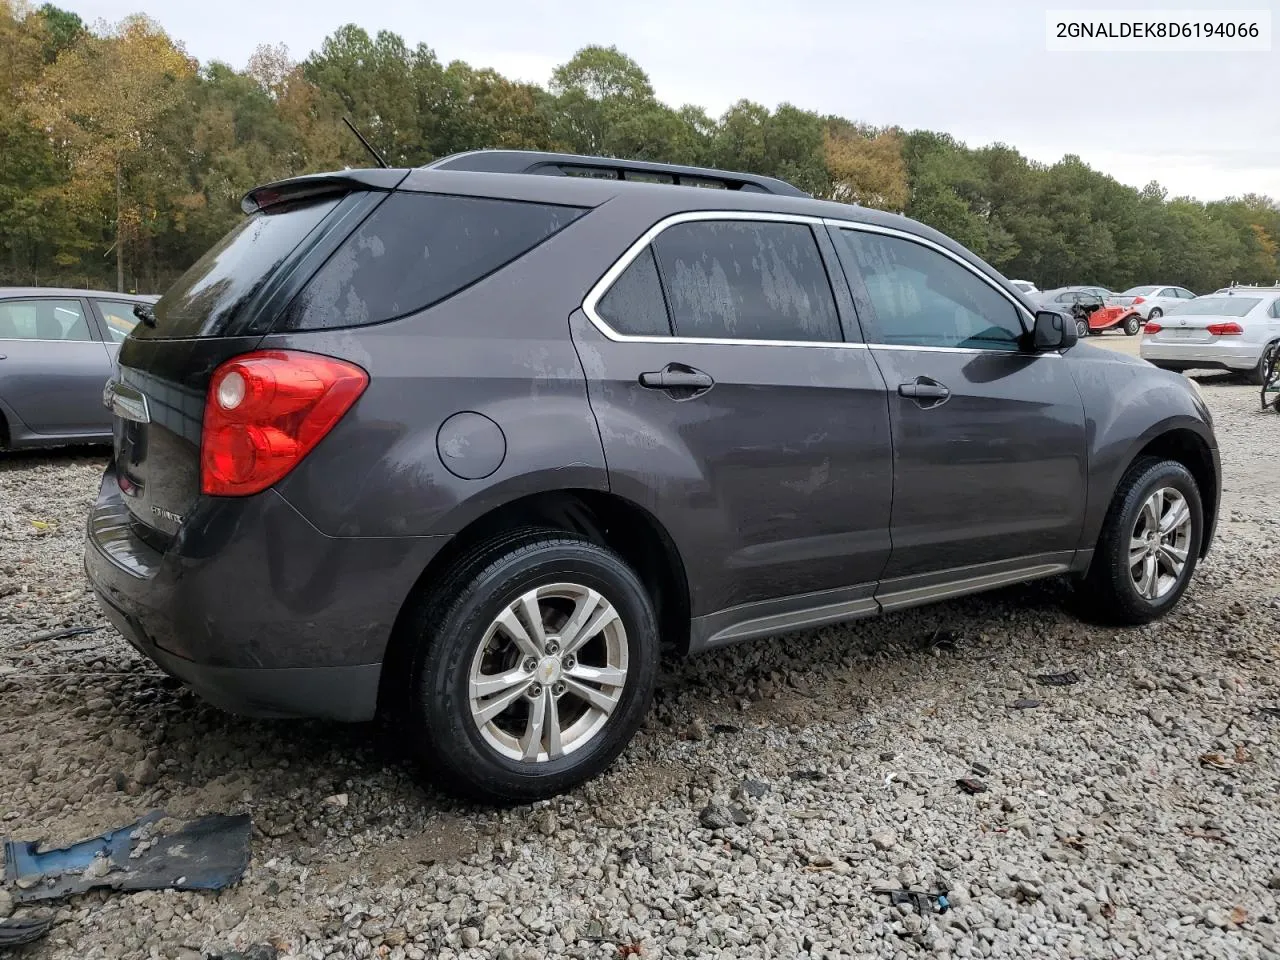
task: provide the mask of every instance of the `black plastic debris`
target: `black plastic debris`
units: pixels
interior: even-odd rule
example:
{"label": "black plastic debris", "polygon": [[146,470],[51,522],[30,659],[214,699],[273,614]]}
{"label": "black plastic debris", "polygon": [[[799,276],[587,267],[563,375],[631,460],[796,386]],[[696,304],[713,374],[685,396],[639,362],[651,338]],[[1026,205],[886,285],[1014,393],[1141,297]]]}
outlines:
{"label": "black plastic debris", "polygon": [[1063,673],[1053,674],[1040,674],[1035,677],[1036,681],[1042,685],[1049,686],[1066,686],[1075,684],[1080,682],[1081,678],[1075,670],[1071,670]]}
{"label": "black plastic debris", "polygon": [[720,734],[738,734],[742,732],[741,727],[732,724],[724,723],[714,723],[711,728],[713,733]]}
{"label": "black plastic debris", "polygon": [[1258,708],[1260,712],[1274,718],[1280,719],[1280,707],[1260,706]]}
{"label": "black plastic debris", "polygon": [[249,864],[251,824],[249,815],[230,816],[212,815],[187,822],[171,821],[164,811],[155,811],[134,823],[61,849],[41,850],[41,842],[5,841],[5,880],[13,885],[22,882],[11,896],[19,903],[58,898],[98,888],[131,891],[164,889],[217,890],[238,882]]}
{"label": "black plastic debris", "polygon": [[957,637],[953,631],[943,628],[937,628],[921,642],[921,649],[926,650],[935,649],[949,651],[955,651]]}
{"label": "black plastic debris", "polygon": [[819,771],[809,770],[792,772],[791,777],[794,780],[816,782],[825,779],[825,774]]}
{"label": "black plastic debris", "polygon": [[973,795],[987,792],[988,788],[986,784],[974,777],[967,777],[963,778],[959,778],[956,782],[958,786],[968,794]]}
{"label": "black plastic debris", "polygon": [[973,762],[970,764],[970,768],[978,777],[985,777],[990,775],[990,768],[979,762]]}
{"label": "black plastic debris", "polygon": [[940,914],[946,913],[950,908],[949,898],[950,888],[944,881],[938,880],[929,892],[922,890],[885,887],[873,887],[873,894],[889,896],[891,905],[910,904],[921,916],[928,916],[936,912]]}
{"label": "black plastic debris", "polygon": [[46,935],[52,927],[54,920],[53,916],[38,918],[12,918],[0,922],[0,949],[16,947],[32,943]]}
{"label": "black plastic debris", "polygon": [[1035,709],[1043,705],[1042,701],[1034,699],[1019,699],[1012,704],[1012,709],[1019,710],[1024,710]]}

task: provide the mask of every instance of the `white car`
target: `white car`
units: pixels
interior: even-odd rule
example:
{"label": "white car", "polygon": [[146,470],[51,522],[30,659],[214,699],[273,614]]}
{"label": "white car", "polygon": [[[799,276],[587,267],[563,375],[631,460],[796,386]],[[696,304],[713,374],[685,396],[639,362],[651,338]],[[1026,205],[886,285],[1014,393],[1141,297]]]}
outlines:
{"label": "white car", "polygon": [[1158,319],[1174,307],[1196,298],[1195,294],[1185,288],[1172,286],[1146,285],[1134,287],[1114,296],[1111,302],[1117,305],[1130,306],[1137,310],[1144,320]]}
{"label": "white car", "polygon": [[1010,283],[1022,292],[1029,295],[1038,293],[1039,291],[1035,284],[1029,281],[1023,280],[1011,280]]}
{"label": "white car", "polygon": [[1180,371],[1197,368],[1217,368],[1246,373],[1254,383],[1261,383],[1263,354],[1269,344],[1280,341],[1280,290],[1235,288],[1226,294],[1201,297],[1174,307],[1158,321],[1148,321],[1140,347],[1140,356],[1158,367]]}

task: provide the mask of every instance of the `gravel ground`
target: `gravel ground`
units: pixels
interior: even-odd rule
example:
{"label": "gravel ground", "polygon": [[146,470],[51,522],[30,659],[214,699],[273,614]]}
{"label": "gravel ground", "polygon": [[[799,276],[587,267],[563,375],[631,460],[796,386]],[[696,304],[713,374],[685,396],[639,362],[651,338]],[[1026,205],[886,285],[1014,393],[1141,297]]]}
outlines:
{"label": "gravel ground", "polygon": [[[102,458],[78,453],[0,458],[0,835],[65,843],[126,823],[157,807],[180,817],[215,811],[253,814],[253,862],[243,882],[219,894],[94,892],[60,906],[52,933],[23,957],[325,957],[448,958],[781,957],[1280,957],[1280,718],[1258,708],[1280,706],[1275,484],[1280,416],[1257,412],[1256,392],[1222,377],[1205,379],[1221,440],[1227,487],[1218,542],[1179,609],[1162,623],[1126,632],[1085,626],[1062,608],[1070,587],[1053,581],[778,641],[763,641],[668,665],[650,721],[621,761],[600,780],[554,802],[499,811],[462,805],[419,787],[386,730],[230,718],[166,682],[108,629],[85,589],[81,566],[83,516],[95,493]],[[930,888],[940,879],[951,889],[949,912],[924,916],[873,891],[877,886]],[[39,640],[40,633],[80,625],[100,628],[69,639]],[[1034,676],[1075,670],[1077,685],[1041,686]],[[956,782],[976,775],[990,789],[970,796]]]}

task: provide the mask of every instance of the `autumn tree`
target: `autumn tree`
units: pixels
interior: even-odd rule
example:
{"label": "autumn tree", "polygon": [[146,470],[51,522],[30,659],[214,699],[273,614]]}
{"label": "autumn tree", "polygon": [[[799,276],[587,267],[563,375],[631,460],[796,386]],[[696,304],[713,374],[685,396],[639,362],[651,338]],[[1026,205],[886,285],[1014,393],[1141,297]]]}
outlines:
{"label": "autumn tree", "polygon": [[909,196],[909,187],[900,134],[891,130],[877,132],[858,129],[851,124],[841,126],[829,125],[824,132],[824,158],[830,182],[829,197],[839,202],[852,203],[897,212],[905,209]]}
{"label": "autumn tree", "polygon": [[87,207],[98,203],[105,194],[114,192],[114,238],[117,290],[124,289],[125,253],[129,239],[138,234],[147,211],[130,189],[130,178],[146,169],[158,129],[158,121],[181,97],[184,82],[194,74],[195,64],[152,20],[134,15],[103,35],[84,33],[43,72],[33,88],[34,109],[58,149],[68,157],[71,167],[70,191],[76,202]]}

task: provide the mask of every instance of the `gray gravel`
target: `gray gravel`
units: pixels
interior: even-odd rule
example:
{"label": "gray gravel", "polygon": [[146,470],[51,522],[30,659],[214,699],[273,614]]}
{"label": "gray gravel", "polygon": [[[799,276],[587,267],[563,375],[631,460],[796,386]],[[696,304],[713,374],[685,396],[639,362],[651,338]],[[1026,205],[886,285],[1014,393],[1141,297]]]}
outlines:
{"label": "gray gravel", "polygon": [[[761,641],[667,667],[650,721],[624,758],[601,780],[554,802],[502,811],[463,806],[418,787],[386,730],[230,718],[165,682],[108,629],[83,585],[82,519],[96,489],[101,457],[62,453],[0,460],[0,835],[74,841],[163,807],[175,816],[244,811],[254,815],[253,863],[243,883],[222,893],[87,894],[60,907],[52,934],[25,957],[252,957],[559,958],[667,957],[1120,957],[1280,958],[1280,721],[1257,708],[1280,705],[1277,481],[1280,416],[1258,413],[1255,391],[1207,377],[1227,474],[1219,542],[1180,608],[1161,624],[1125,632],[1086,626],[1062,609],[1070,587],[1054,581],[778,641]],[[873,889],[932,886],[941,879],[951,889],[949,912],[924,916]],[[1074,670],[1082,677],[1075,686],[1040,686],[1034,675]],[[55,641],[35,636],[76,625],[99,630]],[[988,790],[969,796],[956,782],[975,776]],[[954,644],[927,644],[939,627],[953,632]]]}

